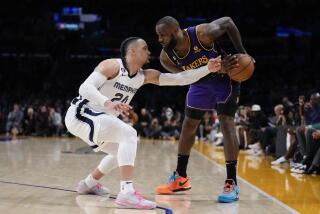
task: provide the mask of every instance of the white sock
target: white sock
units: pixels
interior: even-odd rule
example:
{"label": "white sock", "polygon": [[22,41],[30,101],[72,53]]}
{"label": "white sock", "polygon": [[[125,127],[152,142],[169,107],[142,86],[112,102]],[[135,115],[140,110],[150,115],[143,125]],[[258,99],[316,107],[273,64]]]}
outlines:
{"label": "white sock", "polygon": [[91,174],[89,174],[85,179],[85,181],[86,185],[90,188],[94,187],[98,182],[96,179],[95,180]]}
{"label": "white sock", "polygon": [[133,187],[133,183],[132,180],[127,180],[129,181],[120,181],[120,189],[121,193],[127,194],[128,193],[133,193],[135,191]]}

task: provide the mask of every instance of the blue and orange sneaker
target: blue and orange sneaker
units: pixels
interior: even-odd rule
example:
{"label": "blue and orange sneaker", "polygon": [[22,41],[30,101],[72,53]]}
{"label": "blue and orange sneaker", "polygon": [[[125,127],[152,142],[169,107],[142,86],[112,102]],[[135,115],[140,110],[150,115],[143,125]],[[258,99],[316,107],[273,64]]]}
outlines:
{"label": "blue and orange sneaker", "polygon": [[220,194],[217,199],[219,203],[231,203],[239,200],[239,196],[238,195],[239,191],[238,187],[235,183],[233,179],[226,179],[224,187],[223,193]]}
{"label": "blue and orange sneaker", "polygon": [[163,185],[158,186],[155,188],[155,192],[156,192],[159,194],[173,194],[177,192],[189,190],[191,189],[191,183],[189,179],[190,178],[186,178],[179,176],[180,175],[176,172],[174,172],[173,175],[169,176],[168,183]]}

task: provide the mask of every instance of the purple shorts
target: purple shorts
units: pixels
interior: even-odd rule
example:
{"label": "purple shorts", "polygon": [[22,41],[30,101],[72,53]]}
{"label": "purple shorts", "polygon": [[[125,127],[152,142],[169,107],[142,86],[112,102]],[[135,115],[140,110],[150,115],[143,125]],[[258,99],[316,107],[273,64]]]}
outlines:
{"label": "purple shorts", "polygon": [[217,74],[219,75],[210,75],[191,85],[187,94],[186,101],[186,107],[202,110],[211,110],[215,108],[217,103],[223,103],[227,102],[229,97],[232,95],[233,89],[232,83],[229,77],[226,75]]}

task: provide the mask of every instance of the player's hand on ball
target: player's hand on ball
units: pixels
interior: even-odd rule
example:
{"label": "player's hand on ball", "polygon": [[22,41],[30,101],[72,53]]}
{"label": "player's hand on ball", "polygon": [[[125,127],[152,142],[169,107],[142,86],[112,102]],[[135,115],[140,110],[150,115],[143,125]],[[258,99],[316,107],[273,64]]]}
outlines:
{"label": "player's hand on ball", "polygon": [[210,72],[217,72],[221,70],[221,56],[219,56],[217,57],[209,60],[209,61],[207,65],[208,68]]}
{"label": "player's hand on ball", "polygon": [[221,67],[221,73],[228,73],[226,72],[231,71],[237,69],[239,67],[238,60],[237,56],[236,55],[232,55],[230,54],[226,56],[225,56],[222,61],[221,65],[222,69]]}
{"label": "player's hand on ball", "polygon": [[120,113],[123,116],[128,116],[129,114],[129,110],[133,108],[129,105],[125,103],[122,103],[118,101],[113,102],[109,100],[104,103],[106,104],[104,104],[107,109]]}

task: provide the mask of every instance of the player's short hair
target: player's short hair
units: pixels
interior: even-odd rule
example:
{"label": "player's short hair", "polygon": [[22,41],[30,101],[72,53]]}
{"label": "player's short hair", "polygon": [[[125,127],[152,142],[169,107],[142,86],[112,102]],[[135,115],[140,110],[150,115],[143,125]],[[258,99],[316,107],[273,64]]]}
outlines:
{"label": "player's short hair", "polygon": [[127,54],[128,48],[130,45],[131,44],[137,41],[138,40],[142,38],[139,37],[129,37],[127,38],[121,43],[120,48],[121,57],[124,58],[125,58],[126,54]]}
{"label": "player's short hair", "polygon": [[164,17],[159,20],[157,20],[159,21],[155,24],[158,25],[162,24],[170,26],[175,26],[180,27],[179,22],[174,18],[170,16],[166,16]]}

